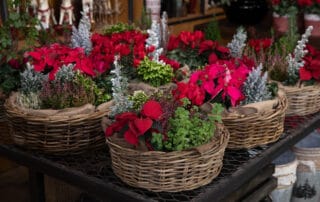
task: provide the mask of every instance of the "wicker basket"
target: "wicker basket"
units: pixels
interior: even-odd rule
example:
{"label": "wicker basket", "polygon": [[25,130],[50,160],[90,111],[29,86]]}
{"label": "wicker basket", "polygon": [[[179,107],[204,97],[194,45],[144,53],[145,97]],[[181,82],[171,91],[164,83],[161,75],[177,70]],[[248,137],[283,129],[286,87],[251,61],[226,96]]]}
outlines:
{"label": "wicker basket", "polygon": [[9,130],[8,122],[5,113],[4,104],[3,102],[5,101],[0,101],[0,133],[0,144],[12,144],[12,141],[10,137]]}
{"label": "wicker basket", "polygon": [[236,108],[236,112],[224,114],[222,119],[224,124],[230,133],[230,139],[227,148],[232,149],[249,149],[254,147],[263,145],[277,141],[283,132],[284,128],[285,111],[287,107],[287,100],[285,95],[283,91],[279,90],[278,95],[275,99],[246,105],[240,108]]}
{"label": "wicker basket", "polygon": [[315,113],[319,111],[320,111],[320,86],[318,83],[317,85],[307,86],[296,87],[294,86],[287,86],[279,85],[281,89],[285,91],[288,101],[288,108],[286,112],[286,116],[302,116]]}
{"label": "wicker basket", "polygon": [[177,192],[187,190],[191,190],[210,183],[220,172],[225,149],[230,135],[223,125],[218,125],[216,133],[212,141],[209,143],[193,149],[182,151],[167,152],[153,151],[138,151],[130,148],[126,148],[119,143],[119,138],[107,138],[107,142],[109,146],[112,160],[112,167],[115,174],[124,182],[134,187],[143,188],[151,191],[158,192],[164,191],[169,192]]}
{"label": "wicker basket", "polygon": [[[55,155],[63,155],[76,154],[84,152],[89,149],[105,146],[105,138],[101,126],[101,118],[108,114],[110,106],[113,102],[104,103],[97,107],[88,104],[82,107],[78,107],[59,110],[35,110],[23,108],[16,103],[16,97],[19,93],[15,93],[6,100],[5,107],[10,129],[10,135],[15,144],[31,149]],[[87,110],[90,105],[91,110]]]}

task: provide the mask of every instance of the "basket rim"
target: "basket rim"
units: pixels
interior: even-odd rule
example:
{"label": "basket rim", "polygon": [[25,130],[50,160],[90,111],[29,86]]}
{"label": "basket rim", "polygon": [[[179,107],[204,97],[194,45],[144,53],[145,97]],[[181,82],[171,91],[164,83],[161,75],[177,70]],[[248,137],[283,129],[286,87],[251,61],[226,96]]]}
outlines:
{"label": "basket rim", "polygon": [[[282,113],[285,112],[288,107],[288,100],[284,91],[285,90],[279,89],[278,88],[277,96],[272,99],[268,100],[265,100],[257,103],[263,103],[278,99],[279,99],[279,103],[280,107],[277,108],[279,109],[272,112],[273,113],[262,114],[258,112],[255,112],[247,115],[239,114],[239,116],[234,116],[230,117],[226,116],[222,116],[222,121],[228,121],[236,119],[249,119],[253,117],[255,117],[258,119],[265,119],[266,114],[267,115],[271,117],[277,116],[277,115]],[[241,106],[237,106],[245,108],[246,106],[255,104],[256,103],[254,103],[252,103]],[[235,108],[237,108],[236,106]]]}
{"label": "basket rim", "polygon": [[[18,117],[23,118],[29,120],[35,120],[41,122],[61,122],[73,120],[85,119],[104,116],[108,114],[110,110],[110,106],[113,104],[113,100],[103,103],[97,106],[95,106],[91,104],[85,104],[79,107],[73,107],[54,110],[56,109],[30,109],[30,110],[39,112],[47,110],[54,111],[57,113],[53,115],[48,114],[38,115],[34,114],[26,113],[20,105],[16,104],[16,102],[12,102],[15,103],[9,102],[9,99],[13,99],[20,93],[16,92],[11,94],[9,98],[5,101],[4,105],[5,109],[7,115],[14,117]],[[69,115],[65,114],[60,114],[57,112],[68,109],[69,111],[73,111],[81,108],[85,106],[90,105],[94,107],[94,111],[87,113],[73,114]]]}

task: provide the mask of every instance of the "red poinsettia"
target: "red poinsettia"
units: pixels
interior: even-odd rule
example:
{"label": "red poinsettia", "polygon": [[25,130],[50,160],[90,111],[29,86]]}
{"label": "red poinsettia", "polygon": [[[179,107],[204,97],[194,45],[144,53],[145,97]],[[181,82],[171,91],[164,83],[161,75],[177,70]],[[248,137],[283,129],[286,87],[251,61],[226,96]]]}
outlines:
{"label": "red poinsettia", "polygon": [[316,81],[320,81],[320,51],[309,45],[307,45],[306,49],[308,50],[308,54],[303,58],[305,63],[304,66],[299,69],[300,80],[305,81],[312,80],[310,79],[315,79]]}
{"label": "red poinsettia", "polygon": [[30,57],[31,61],[34,66],[35,71],[41,72],[46,70],[50,70],[49,79],[52,80],[55,78],[55,74],[59,69],[62,65],[66,65],[71,63],[75,64],[75,68],[88,75],[93,76],[95,75],[92,64],[90,59],[86,56],[83,48],[73,48],[63,45],[55,43],[49,46],[45,46],[37,48],[32,51],[26,53],[25,57]]}
{"label": "red poinsettia", "polygon": [[153,100],[149,100],[143,105],[140,113],[138,114],[131,112],[125,112],[120,114],[115,117],[115,122],[106,128],[105,135],[108,137],[112,136],[114,133],[119,132],[124,129],[127,129],[123,134],[125,139],[128,143],[133,145],[137,145],[139,141],[139,137],[144,135],[147,131],[151,130],[154,122],[160,119],[163,114],[162,108],[159,102]]}
{"label": "red poinsettia", "polygon": [[220,95],[225,102],[228,98],[233,106],[237,105],[240,101],[244,99],[244,95],[241,91],[241,87],[246,79],[248,74],[252,69],[246,65],[240,60],[233,60],[227,61],[221,60],[216,63],[208,65],[202,70],[195,71],[191,76],[188,83],[177,83],[177,89],[174,91],[175,97],[179,99],[187,97],[193,104],[197,105],[201,105],[205,102],[207,98],[214,99]]}
{"label": "red poinsettia", "polygon": [[92,61],[94,66],[98,72],[102,73],[109,70],[114,60],[114,55],[120,55],[120,60],[126,61],[126,65],[137,67],[147,54],[155,50],[153,46],[146,48],[145,43],[148,35],[136,30],[127,31],[118,33],[114,33],[110,35],[92,34],[92,40],[93,48],[89,56]]}
{"label": "red poinsettia", "polygon": [[168,54],[167,52],[168,57],[178,60],[178,62],[185,63],[193,68],[193,66],[202,66],[209,63],[210,64],[216,62],[216,58],[223,59],[229,59],[230,55],[229,48],[219,45],[218,41],[206,40],[203,32],[199,31],[192,32],[184,31],[177,36],[170,36],[170,38],[167,46]]}

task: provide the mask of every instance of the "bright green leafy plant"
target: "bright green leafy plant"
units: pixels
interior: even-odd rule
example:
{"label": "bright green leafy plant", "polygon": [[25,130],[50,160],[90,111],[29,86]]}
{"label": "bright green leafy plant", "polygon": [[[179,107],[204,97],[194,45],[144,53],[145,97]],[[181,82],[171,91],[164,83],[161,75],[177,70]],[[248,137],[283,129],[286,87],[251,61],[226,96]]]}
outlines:
{"label": "bright green leafy plant", "polygon": [[156,61],[151,60],[147,57],[145,57],[143,61],[140,62],[140,64],[137,69],[137,73],[141,80],[146,82],[156,87],[166,84],[170,82],[174,76],[172,67],[169,65]]}

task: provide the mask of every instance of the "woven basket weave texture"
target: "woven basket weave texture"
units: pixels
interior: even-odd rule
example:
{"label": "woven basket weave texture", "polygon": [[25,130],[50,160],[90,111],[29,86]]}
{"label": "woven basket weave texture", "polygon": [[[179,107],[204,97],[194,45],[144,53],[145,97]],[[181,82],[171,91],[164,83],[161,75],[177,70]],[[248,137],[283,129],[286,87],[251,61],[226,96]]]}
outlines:
{"label": "woven basket weave texture", "polygon": [[217,130],[212,141],[209,143],[198,147],[199,149],[193,149],[182,151],[165,152],[155,151],[139,151],[121,146],[117,142],[114,138],[107,138],[107,142],[109,146],[112,160],[112,167],[115,174],[124,182],[134,187],[143,188],[151,191],[158,192],[164,191],[169,192],[176,192],[194,189],[207,184],[211,182],[220,172],[225,149],[230,135],[223,125],[218,125]]}
{"label": "woven basket weave texture", "polygon": [[288,108],[286,112],[286,116],[304,116],[310,114],[316,113],[316,112],[320,111],[320,85],[315,85],[311,86],[304,86],[300,87],[288,86],[279,86],[285,91],[288,101]]}
{"label": "woven basket weave texture", "polygon": [[[10,133],[11,137],[15,144],[25,147],[25,148],[39,151],[55,155],[65,155],[76,154],[85,152],[89,149],[91,149],[105,146],[105,138],[101,126],[101,118],[109,113],[111,102],[105,103],[95,108],[94,112],[88,113],[74,113],[71,115],[41,115],[37,116],[31,113],[25,113],[21,106],[20,106],[14,102],[10,102],[7,100],[5,104],[6,113],[9,123]],[[80,108],[70,108],[71,112]]]}
{"label": "woven basket weave texture", "polygon": [[280,91],[277,98],[278,100],[277,105],[271,109],[260,113],[259,112],[246,115],[230,116],[232,117],[225,116],[224,115],[222,119],[224,124],[230,133],[230,139],[227,148],[232,149],[248,149],[264,145],[277,141],[283,132],[284,128],[285,111],[288,105],[286,97],[282,91]]}

